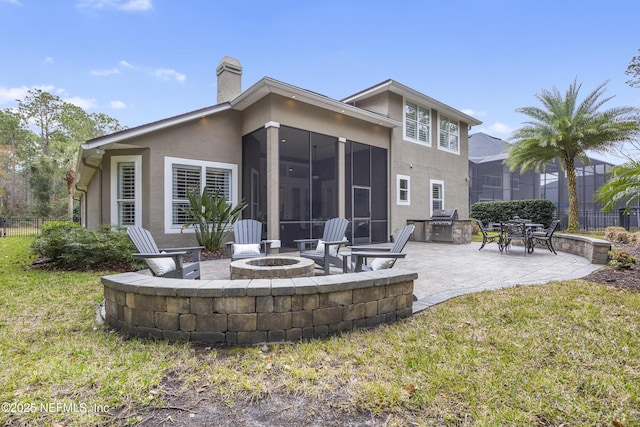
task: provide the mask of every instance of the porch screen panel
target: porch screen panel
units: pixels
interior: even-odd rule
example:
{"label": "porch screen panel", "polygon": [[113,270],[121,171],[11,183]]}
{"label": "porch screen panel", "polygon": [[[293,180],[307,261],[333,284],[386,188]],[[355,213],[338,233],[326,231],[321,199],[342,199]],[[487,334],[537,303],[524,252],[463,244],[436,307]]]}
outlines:
{"label": "porch screen panel", "polygon": [[173,224],[185,224],[190,218],[182,209],[189,206],[188,195],[189,191],[193,190],[200,191],[201,175],[201,168],[197,166],[181,165],[174,164],[172,170],[172,220]]}
{"label": "porch screen panel", "polygon": [[135,225],[135,166],[134,162],[118,162],[118,169],[117,202],[118,224],[122,226],[128,226]]}

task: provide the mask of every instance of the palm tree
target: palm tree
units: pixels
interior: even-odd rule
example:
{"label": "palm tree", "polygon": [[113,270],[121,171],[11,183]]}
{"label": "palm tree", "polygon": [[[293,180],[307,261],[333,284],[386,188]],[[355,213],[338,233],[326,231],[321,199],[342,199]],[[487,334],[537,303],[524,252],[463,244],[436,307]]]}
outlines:
{"label": "palm tree", "polygon": [[526,107],[515,110],[534,119],[515,131],[511,138],[512,144],[507,161],[512,171],[519,168],[523,172],[532,168],[537,171],[544,168],[549,161],[558,158],[566,173],[569,198],[569,209],[568,230],[575,230],[579,229],[577,187],[574,161],[578,159],[588,163],[587,151],[606,152],[610,150],[618,143],[628,140],[638,133],[640,126],[636,109],[632,107],[620,107],[602,111],[597,110],[613,97],[603,98],[607,81],[601,84],[583,100],[579,104],[578,97],[582,85],[575,80],[563,96],[555,86],[551,91],[543,90],[535,97],[542,103],[544,108],[534,107]]}
{"label": "palm tree", "polygon": [[596,199],[603,204],[603,209],[610,211],[620,203],[625,203],[627,212],[630,210],[632,202],[640,199],[640,161],[632,159],[621,165],[616,166],[612,169],[610,179],[596,192]]}

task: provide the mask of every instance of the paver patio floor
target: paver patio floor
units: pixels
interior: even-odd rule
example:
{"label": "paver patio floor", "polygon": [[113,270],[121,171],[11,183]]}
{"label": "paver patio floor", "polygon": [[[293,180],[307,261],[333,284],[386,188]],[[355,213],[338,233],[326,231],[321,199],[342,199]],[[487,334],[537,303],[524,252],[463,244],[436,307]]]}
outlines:
{"label": "paver patio floor", "polygon": [[[479,251],[480,243],[474,242],[467,244],[428,243],[409,241],[405,248],[406,258],[397,261],[394,268],[401,268],[418,272],[418,278],[414,283],[414,294],[417,300],[414,304],[414,313],[453,297],[469,293],[512,286],[520,284],[540,284],[555,280],[566,280],[584,277],[603,265],[592,264],[585,258],[576,255],[560,252],[556,255],[541,247],[536,249],[532,254],[524,255],[523,246],[514,246],[507,252],[500,253],[495,243],[489,244]],[[202,279],[229,279],[229,259],[202,262]],[[297,256],[296,251],[285,255]],[[331,272],[341,273],[336,269]]]}

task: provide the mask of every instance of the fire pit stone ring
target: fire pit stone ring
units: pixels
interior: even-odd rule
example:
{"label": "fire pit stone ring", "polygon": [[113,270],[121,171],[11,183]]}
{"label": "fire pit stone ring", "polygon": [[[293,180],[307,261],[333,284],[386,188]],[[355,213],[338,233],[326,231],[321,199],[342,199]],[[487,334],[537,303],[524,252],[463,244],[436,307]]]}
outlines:
{"label": "fire pit stone ring", "polygon": [[314,261],[310,259],[298,257],[275,256],[263,257],[237,260],[230,263],[230,275],[231,280],[246,279],[266,279],[283,278],[310,277],[314,277]]}

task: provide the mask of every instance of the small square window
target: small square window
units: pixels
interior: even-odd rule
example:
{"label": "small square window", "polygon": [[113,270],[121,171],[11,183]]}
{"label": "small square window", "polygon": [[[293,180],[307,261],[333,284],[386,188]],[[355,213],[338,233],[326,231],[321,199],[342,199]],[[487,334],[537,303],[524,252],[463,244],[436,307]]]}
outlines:
{"label": "small square window", "polygon": [[397,205],[410,205],[410,177],[403,175],[397,175]]}

